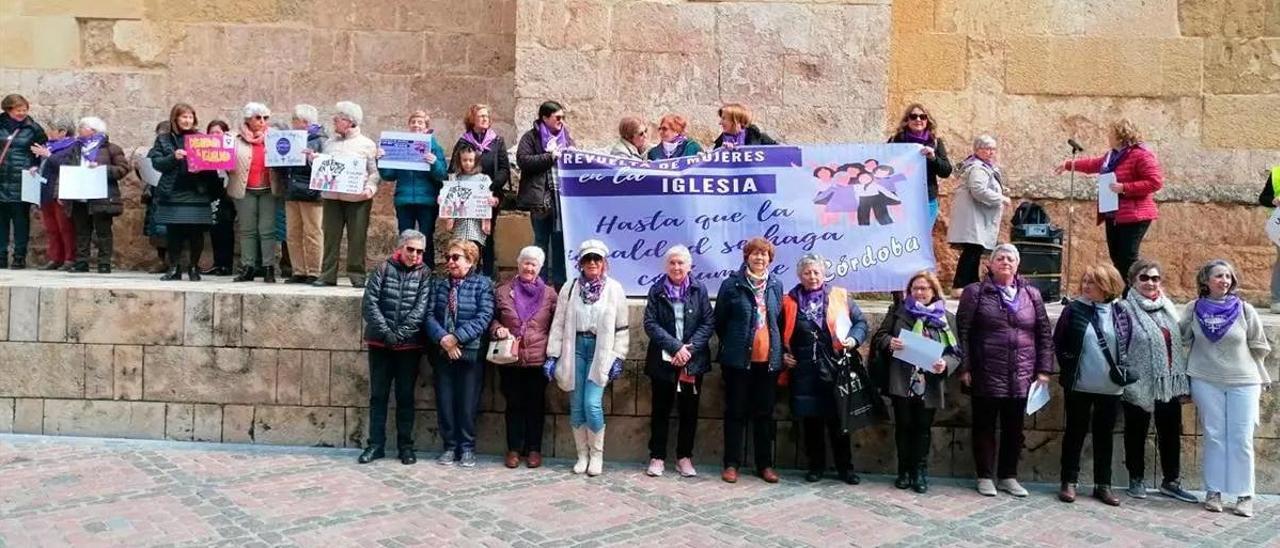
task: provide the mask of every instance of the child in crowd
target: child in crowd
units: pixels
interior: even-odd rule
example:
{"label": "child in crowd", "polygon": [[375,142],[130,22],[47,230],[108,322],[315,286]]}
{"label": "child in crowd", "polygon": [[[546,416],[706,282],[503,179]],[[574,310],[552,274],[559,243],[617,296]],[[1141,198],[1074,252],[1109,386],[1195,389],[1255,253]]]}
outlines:
{"label": "child in crowd", "polygon": [[[465,143],[455,147],[453,159],[450,163],[451,169],[451,177],[461,181],[479,181],[484,183],[483,188],[488,188],[491,183],[489,176],[481,172],[481,167],[479,163],[479,150]],[[492,232],[491,220],[487,217],[483,219],[465,218],[452,218],[446,219],[446,229],[452,231],[454,239],[470,240],[483,249],[487,235]],[[490,196],[488,200],[491,207],[497,206],[498,199]]]}

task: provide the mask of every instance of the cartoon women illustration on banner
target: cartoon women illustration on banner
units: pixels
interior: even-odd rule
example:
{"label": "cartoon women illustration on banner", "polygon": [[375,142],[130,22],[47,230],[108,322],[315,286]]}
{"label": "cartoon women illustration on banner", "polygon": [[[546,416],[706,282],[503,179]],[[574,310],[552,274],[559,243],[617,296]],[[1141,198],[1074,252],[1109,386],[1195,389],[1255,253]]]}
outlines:
{"label": "cartoon women illustration on banner", "polygon": [[882,164],[873,158],[860,163],[852,163],[836,166],[832,164],[819,166],[814,169],[813,174],[818,183],[818,191],[813,200],[818,207],[818,216],[823,226],[839,223],[841,214],[846,214],[849,224],[856,223],[861,226],[869,226],[873,213],[878,224],[882,226],[894,223],[889,208],[901,204],[896,188],[898,183],[906,179],[904,175],[896,173],[892,166]]}

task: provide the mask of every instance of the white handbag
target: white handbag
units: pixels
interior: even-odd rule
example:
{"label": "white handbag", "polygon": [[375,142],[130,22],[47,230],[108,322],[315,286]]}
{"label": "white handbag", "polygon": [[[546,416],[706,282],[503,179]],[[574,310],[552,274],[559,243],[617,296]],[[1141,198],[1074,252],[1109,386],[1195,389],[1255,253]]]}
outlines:
{"label": "white handbag", "polygon": [[519,339],[512,337],[495,340],[490,343],[487,353],[486,360],[492,363],[500,365],[505,365],[515,363],[519,361]]}

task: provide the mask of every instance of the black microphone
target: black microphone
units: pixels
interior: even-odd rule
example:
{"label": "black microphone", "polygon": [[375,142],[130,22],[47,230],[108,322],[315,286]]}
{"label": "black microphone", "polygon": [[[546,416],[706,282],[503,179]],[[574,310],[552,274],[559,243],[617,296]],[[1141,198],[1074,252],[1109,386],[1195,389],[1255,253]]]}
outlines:
{"label": "black microphone", "polygon": [[1072,138],[1069,138],[1067,141],[1069,145],[1072,149],[1072,153],[1078,153],[1083,151],[1084,149],[1079,143]]}

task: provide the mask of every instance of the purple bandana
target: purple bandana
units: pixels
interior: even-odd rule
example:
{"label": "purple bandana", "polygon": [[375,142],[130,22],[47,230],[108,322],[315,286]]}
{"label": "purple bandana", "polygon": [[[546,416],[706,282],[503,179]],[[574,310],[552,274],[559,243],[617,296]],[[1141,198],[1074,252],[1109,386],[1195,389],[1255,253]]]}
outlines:
{"label": "purple bandana", "polygon": [[63,137],[65,138],[54,140],[50,140],[47,145],[51,154],[57,153],[68,148],[77,142],[77,139],[73,137]]}
{"label": "purple bandana", "polygon": [[323,130],[323,126],[316,124],[308,124],[307,131],[308,137],[314,137],[319,135]]}
{"label": "purple bandana", "polygon": [[1243,307],[1239,297],[1233,294],[1229,294],[1221,302],[1202,297],[1197,299],[1195,307],[1196,318],[1203,332],[1210,342],[1216,343],[1227,333],[1240,315]]}
{"label": "purple bandana", "polygon": [[908,295],[904,302],[905,310],[916,320],[924,321],[925,325],[935,328],[944,328],[947,326],[946,319],[946,310],[944,301],[940,299],[936,299],[930,305],[923,305]]}
{"label": "purple bandana", "polygon": [[513,299],[520,326],[515,330],[517,336],[522,335],[525,324],[535,315],[540,305],[545,288],[545,283],[540,277],[535,276],[533,281],[527,282],[517,276],[513,284]]}
{"label": "purple bandana", "polygon": [[462,139],[473,146],[482,153],[489,152],[492,144],[497,139],[497,134],[491,128],[486,130],[482,136],[478,141],[473,131],[468,131],[464,132]]}
{"label": "purple bandana", "polygon": [[669,276],[665,276],[663,280],[665,294],[668,299],[673,302],[683,302],[691,283],[690,277],[687,274],[683,281],[678,285],[673,284]]}
{"label": "purple bandana", "polygon": [[664,159],[669,159],[677,157],[682,152],[687,139],[683,134],[677,135],[675,140],[669,143],[662,143],[660,146],[661,154]]}
{"label": "purple bandana", "polygon": [[926,146],[929,146],[933,139],[932,133],[927,130],[921,133],[916,133],[910,130],[906,130],[900,133],[900,142],[907,143],[914,143]]}
{"label": "purple bandana", "polygon": [[602,275],[594,281],[587,280],[584,275],[578,278],[580,290],[580,295],[584,303],[588,305],[594,304],[598,301],[602,294],[605,284],[606,277]]}
{"label": "purple bandana", "polygon": [[79,137],[75,140],[82,144],[81,154],[82,162],[87,161],[96,163],[98,149],[105,139],[105,136],[94,132],[94,135],[87,138]]}
{"label": "purple bandana", "polygon": [[540,121],[535,124],[538,129],[541,140],[545,149],[547,144],[553,140],[557,141],[560,150],[565,150],[572,146],[572,140],[569,135],[569,131],[568,126],[562,123],[561,129],[558,134],[553,135],[547,126]]}
{"label": "purple bandana", "polygon": [[737,146],[742,146],[746,144],[746,129],[742,128],[737,134],[722,133],[721,140],[722,145],[726,145],[733,144]]}
{"label": "purple bandana", "polygon": [[819,326],[825,325],[825,321],[827,294],[827,289],[825,285],[815,290],[808,290],[798,283],[789,294],[796,301],[800,314]]}
{"label": "purple bandana", "polygon": [[1102,168],[1100,173],[1112,173],[1117,166],[1132,149],[1137,147],[1140,145],[1134,145],[1118,149],[1114,149],[1108,153],[1106,160]]}

